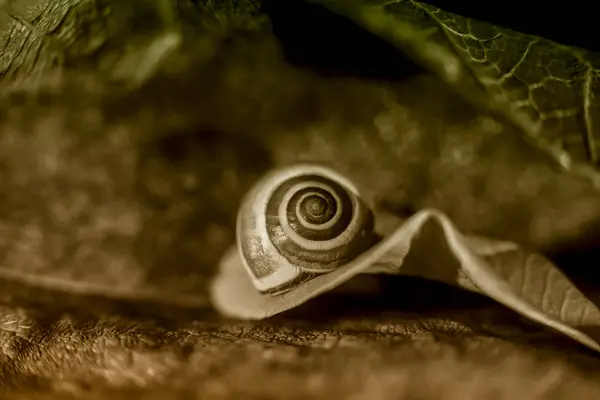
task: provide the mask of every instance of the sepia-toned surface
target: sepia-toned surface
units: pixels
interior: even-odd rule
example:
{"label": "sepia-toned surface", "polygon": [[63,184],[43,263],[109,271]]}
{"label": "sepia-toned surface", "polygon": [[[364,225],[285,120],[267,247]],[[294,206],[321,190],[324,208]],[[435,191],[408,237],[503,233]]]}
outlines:
{"label": "sepia-toned surface", "polygon": [[[599,226],[600,207],[596,190],[588,180],[560,170],[554,160],[528,143],[514,124],[471,105],[438,79],[411,64],[400,52],[372,36],[358,49],[340,44],[337,70],[358,61],[347,54],[377,46],[400,71],[394,74],[332,73],[329,68],[293,62],[293,48],[307,50],[315,41],[286,38],[277,22],[286,13],[278,8],[265,17],[251,2],[178,3],[176,17],[165,16],[159,2],[138,9],[138,20],[125,2],[45,2],[39,18],[25,2],[13,1],[11,15],[22,14],[21,19],[1,17],[3,87],[0,103],[0,299],[6,305],[0,318],[2,382],[6,394],[17,398],[116,397],[279,397],[340,396],[362,398],[553,398],[593,398],[597,391],[598,358],[576,345],[517,318],[511,312],[478,297],[423,282],[395,282],[389,290],[397,296],[380,298],[361,311],[362,298],[316,299],[301,310],[271,321],[250,323],[220,320],[210,309],[206,291],[221,255],[233,242],[234,218],[241,198],[258,177],[275,166],[307,160],[328,163],[355,179],[369,204],[402,216],[424,206],[444,209],[462,231],[513,240],[549,252],[582,243],[591,243]],[[65,56],[54,64],[24,60],[34,53],[17,40],[33,44],[43,35],[36,61],[57,54]],[[123,38],[150,15],[156,22],[129,42]],[[19,19],[29,20],[39,33],[17,33],[27,26]],[[60,23],[58,27],[44,26],[44,18]],[[593,268],[598,262],[576,266],[578,270]],[[370,72],[383,61],[374,57]],[[63,13],[51,18],[50,10]],[[140,300],[142,290],[150,299]]]}

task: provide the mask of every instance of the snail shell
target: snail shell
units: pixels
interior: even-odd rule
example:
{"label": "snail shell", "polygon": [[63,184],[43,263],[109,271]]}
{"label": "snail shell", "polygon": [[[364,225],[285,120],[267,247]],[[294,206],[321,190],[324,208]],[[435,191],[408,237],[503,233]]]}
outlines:
{"label": "snail shell", "polygon": [[378,238],[374,231],[374,220],[372,212],[362,201],[355,185],[348,179],[334,170],[321,165],[300,164],[272,171],[258,182],[244,199],[238,213],[237,230],[237,245],[244,265],[258,291],[275,295],[283,292],[317,275],[332,271],[352,260],[376,243]]}

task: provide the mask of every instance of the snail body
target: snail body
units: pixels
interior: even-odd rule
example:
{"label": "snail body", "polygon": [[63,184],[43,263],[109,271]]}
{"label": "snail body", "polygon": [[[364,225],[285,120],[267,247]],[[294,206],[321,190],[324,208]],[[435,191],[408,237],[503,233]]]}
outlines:
{"label": "snail body", "polygon": [[237,230],[237,245],[244,265],[258,291],[275,295],[284,292],[290,288],[317,275],[330,272],[351,261],[373,245],[378,240],[374,230],[374,220],[372,212],[361,199],[356,187],[350,180],[334,170],[321,165],[311,164],[299,164],[273,171],[261,179],[245,197],[238,213]]}

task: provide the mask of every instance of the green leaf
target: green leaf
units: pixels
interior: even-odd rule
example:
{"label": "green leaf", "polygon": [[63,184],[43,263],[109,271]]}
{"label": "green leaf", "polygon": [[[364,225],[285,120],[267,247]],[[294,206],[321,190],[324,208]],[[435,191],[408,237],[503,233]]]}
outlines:
{"label": "green leaf", "polygon": [[600,189],[600,175],[598,171],[600,156],[600,54],[560,44],[537,36],[525,34],[484,22],[449,13],[430,5],[411,0],[381,1],[359,0],[355,1],[327,0],[316,0],[316,2],[352,19],[368,30],[390,41],[406,54],[437,75],[478,106],[498,113],[519,127],[526,138],[552,155],[564,168],[586,177]]}

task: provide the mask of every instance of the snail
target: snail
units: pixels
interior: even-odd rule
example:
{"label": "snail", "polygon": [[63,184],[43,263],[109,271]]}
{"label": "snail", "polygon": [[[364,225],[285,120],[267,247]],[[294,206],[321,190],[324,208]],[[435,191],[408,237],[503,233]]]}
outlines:
{"label": "snail", "polygon": [[320,274],[328,273],[351,261],[374,245],[380,239],[374,231],[373,214],[361,198],[355,185],[341,174],[324,166],[302,164],[279,170],[265,176],[245,198],[238,214],[237,227],[237,241],[244,265],[259,292],[277,295],[300,283]]}
{"label": "snail", "polygon": [[[226,316],[247,319],[262,319],[293,308],[340,285],[358,274],[379,273],[417,276],[442,282],[485,295],[530,319],[564,334],[599,352],[600,344],[580,329],[589,326],[600,327],[600,310],[590,301],[549,261],[539,254],[527,252],[514,243],[462,234],[445,214],[435,209],[420,210],[386,234],[376,231],[376,219],[385,217],[376,214],[362,197],[352,180],[332,168],[323,165],[303,163],[275,169],[259,180],[243,199],[238,212],[236,231],[236,244],[224,255],[217,275],[211,286],[211,300],[216,309]],[[433,221],[455,262],[424,263],[416,265],[404,262],[414,240],[422,240],[420,236],[426,223]],[[532,286],[549,278],[551,282],[540,288]],[[433,242],[432,252],[437,252],[443,244]]]}

